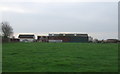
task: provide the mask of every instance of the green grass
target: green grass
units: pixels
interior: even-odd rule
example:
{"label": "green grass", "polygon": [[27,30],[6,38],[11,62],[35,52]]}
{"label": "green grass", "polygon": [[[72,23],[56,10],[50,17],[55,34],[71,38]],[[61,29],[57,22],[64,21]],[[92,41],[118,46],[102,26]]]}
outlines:
{"label": "green grass", "polygon": [[117,72],[118,70],[118,44],[106,43],[106,44],[87,43],[4,43],[3,46],[3,67],[3,72]]}

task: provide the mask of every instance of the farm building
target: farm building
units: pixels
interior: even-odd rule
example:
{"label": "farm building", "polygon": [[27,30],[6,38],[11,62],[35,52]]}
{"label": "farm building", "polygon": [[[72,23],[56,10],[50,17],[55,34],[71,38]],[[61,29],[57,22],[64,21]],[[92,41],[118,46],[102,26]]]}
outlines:
{"label": "farm building", "polygon": [[34,42],[35,40],[35,35],[33,34],[19,34],[18,38],[20,39],[20,42]]}
{"label": "farm building", "polygon": [[48,36],[37,36],[37,41],[40,42],[48,42]]}
{"label": "farm building", "polygon": [[115,43],[120,42],[116,39],[108,39],[104,42],[109,43]]}
{"label": "farm building", "polygon": [[88,40],[88,34],[49,34],[48,39],[51,40],[61,40],[63,42],[88,42],[89,38]]}

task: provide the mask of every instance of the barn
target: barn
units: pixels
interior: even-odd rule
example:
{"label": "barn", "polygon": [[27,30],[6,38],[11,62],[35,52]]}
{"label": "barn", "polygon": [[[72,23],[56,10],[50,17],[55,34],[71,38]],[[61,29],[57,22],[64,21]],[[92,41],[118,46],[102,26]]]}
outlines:
{"label": "barn", "polygon": [[88,34],[49,34],[48,39],[51,40],[62,40],[62,42],[88,42],[89,41],[88,36]]}
{"label": "barn", "polygon": [[19,34],[18,38],[20,39],[20,42],[34,42],[35,40],[35,35],[33,34]]}

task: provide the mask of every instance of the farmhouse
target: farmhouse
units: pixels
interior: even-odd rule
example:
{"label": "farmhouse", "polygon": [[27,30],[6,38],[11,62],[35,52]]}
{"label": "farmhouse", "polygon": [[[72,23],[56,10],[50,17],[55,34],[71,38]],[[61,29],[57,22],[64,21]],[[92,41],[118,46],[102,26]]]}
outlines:
{"label": "farmhouse", "polygon": [[20,42],[34,42],[35,40],[35,35],[33,34],[19,34],[18,38],[20,39]]}

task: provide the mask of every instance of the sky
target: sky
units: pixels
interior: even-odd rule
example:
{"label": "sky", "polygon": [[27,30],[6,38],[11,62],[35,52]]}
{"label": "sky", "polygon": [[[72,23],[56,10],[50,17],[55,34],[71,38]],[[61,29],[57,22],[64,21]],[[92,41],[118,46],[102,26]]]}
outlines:
{"label": "sky", "polygon": [[8,21],[13,28],[16,37],[18,33],[35,33],[36,35],[39,34],[45,34],[50,32],[54,32],[75,33],[86,33],[93,37],[94,38],[103,39],[116,38],[114,39],[118,38],[118,0],[1,0],[0,3],[0,22],[4,21]]}

